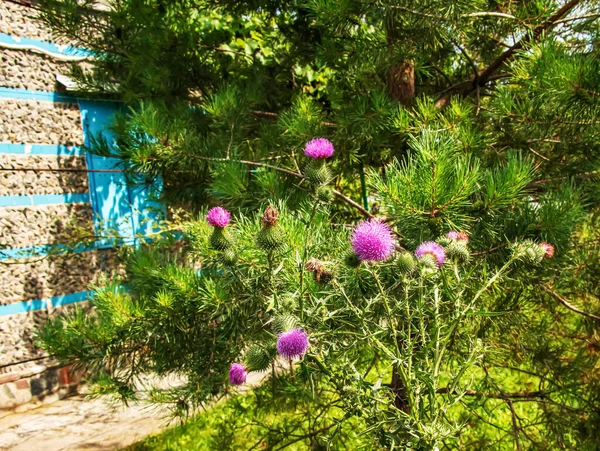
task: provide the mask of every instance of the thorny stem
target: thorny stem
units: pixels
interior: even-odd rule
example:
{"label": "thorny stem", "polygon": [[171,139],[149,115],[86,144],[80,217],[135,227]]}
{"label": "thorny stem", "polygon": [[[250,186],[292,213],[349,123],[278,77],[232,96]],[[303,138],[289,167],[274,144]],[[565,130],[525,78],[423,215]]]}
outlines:
{"label": "thorny stem", "polygon": [[301,261],[300,272],[300,295],[299,304],[301,319],[302,321],[304,318],[304,287],[305,265],[307,260],[308,254],[308,241],[311,224],[313,223],[314,216],[315,216],[319,201],[315,200],[309,219],[305,232],[304,249],[303,257]]}

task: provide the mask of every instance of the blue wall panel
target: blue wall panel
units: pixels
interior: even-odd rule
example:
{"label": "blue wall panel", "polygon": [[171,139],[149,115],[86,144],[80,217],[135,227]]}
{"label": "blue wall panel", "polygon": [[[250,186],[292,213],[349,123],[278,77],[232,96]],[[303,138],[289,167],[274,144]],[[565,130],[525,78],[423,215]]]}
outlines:
{"label": "blue wall panel", "polygon": [[[125,244],[133,244],[134,233],[129,193],[125,178],[122,173],[89,173],[90,194],[93,212],[96,235],[103,238],[98,241],[98,248],[106,248],[121,244],[115,237],[123,237]],[[86,145],[90,146],[90,135],[96,136],[101,135],[110,141],[112,135],[107,129],[114,114],[118,108],[118,104],[95,101],[79,101],[80,108]],[[118,159],[94,155],[88,153],[86,157],[88,170],[123,169]]]}
{"label": "blue wall panel", "polygon": [[[96,235],[108,238],[98,240],[98,247],[104,248],[122,244],[135,244],[138,236],[145,236],[156,231],[157,222],[164,216],[165,207],[152,199],[151,191],[160,191],[160,181],[153,187],[136,186],[132,187],[127,185],[125,176],[121,173],[89,173],[91,202],[95,218]],[[111,102],[81,100],[79,103],[81,112],[86,145],[90,145],[90,136],[96,136],[101,135],[110,142],[112,135],[107,128],[110,124],[114,114],[119,108],[119,104]],[[92,170],[123,169],[120,159],[87,154],[88,169]]]}

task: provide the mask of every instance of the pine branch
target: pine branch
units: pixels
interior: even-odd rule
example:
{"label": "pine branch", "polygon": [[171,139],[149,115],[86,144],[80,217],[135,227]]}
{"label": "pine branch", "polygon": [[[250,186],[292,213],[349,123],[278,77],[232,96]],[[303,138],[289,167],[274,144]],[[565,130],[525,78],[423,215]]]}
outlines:
{"label": "pine branch", "polygon": [[[304,179],[304,175],[298,172],[297,172],[276,166],[264,163],[245,160],[236,160],[224,158],[218,158],[195,156],[195,158],[208,161],[225,162],[237,163],[259,167],[263,167],[285,173],[299,178]],[[334,189],[331,191],[338,197],[359,211],[365,216],[371,218],[376,217],[359,204],[339,191]]]}
{"label": "pine branch", "polygon": [[436,102],[436,108],[441,108],[446,105],[452,93],[459,94],[465,96],[470,94],[479,88],[484,86],[489,82],[494,80],[493,77],[498,70],[515,57],[516,53],[524,48],[525,44],[531,41],[536,41],[543,32],[551,29],[567,14],[581,2],[581,0],[570,0],[541,24],[533,30],[530,36],[525,36],[498,57],[474,79],[470,79],[457,84],[447,89],[445,95]]}
{"label": "pine branch", "polygon": [[565,299],[557,293],[549,288],[545,286],[543,288],[546,292],[550,294],[560,303],[570,310],[576,313],[596,321],[600,321],[600,316],[595,315],[581,310],[571,304]]}

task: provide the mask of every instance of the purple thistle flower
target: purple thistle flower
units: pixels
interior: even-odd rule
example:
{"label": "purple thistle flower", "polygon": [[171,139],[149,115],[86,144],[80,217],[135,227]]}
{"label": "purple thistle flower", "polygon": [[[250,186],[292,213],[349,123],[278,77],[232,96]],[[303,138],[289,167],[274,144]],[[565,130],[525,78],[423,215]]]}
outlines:
{"label": "purple thistle flower", "polygon": [[428,241],[424,242],[418,246],[415,252],[416,257],[420,259],[426,255],[431,255],[436,261],[438,267],[444,263],[446,256],[444,248],[436,242]]}
{"label": "purple thistle flower", "polygon": [[307,143],[304,150],[304,154],[309,157],[315,159],[324,159],[328,158],[332,156],[334,152],[334,147],[332,143],[328,140],[324,138],[317,138],[312,140]]}
{"label": "purple thistle flower", "polygon": [[229,379],[231,384],[236,385],[240,385],[246,382],[247,372],[247,368],[242,364],[238,363],[234,363],[230,366],[229,375]]}
{"label": "purple thistle flower", "polygon": [[380,261],[387,260],[392,254],[395,248],[395,241],[392,235],[391,229],[388,225],[375,220],[361,222],[355,229],[352,236],[352,245],[355,253],[361,261]]}
{"label": "purple thistle flower", "polygon": [[222,228],[226,227],[229,223],[230,219],[230,213],[225,209],[221,207],[214,207],[208,211],[206,218],[211,225],[215,227]]}
{"label": "purple thistle flower", "polygon": [[301,329],[292,329],[292,330],[285,332],[279,334],[277,345],[277,350],[280,355],[285,358],[290,359],[303,356],[306,352],[308,348],[308,338],[305,332]]}
{"label": "purple thistle flower", "polygon": [[451,231],[446,234],[447,239],[448,238],[454,240],[458,240],[459,238],[459,232],[453,231]]}

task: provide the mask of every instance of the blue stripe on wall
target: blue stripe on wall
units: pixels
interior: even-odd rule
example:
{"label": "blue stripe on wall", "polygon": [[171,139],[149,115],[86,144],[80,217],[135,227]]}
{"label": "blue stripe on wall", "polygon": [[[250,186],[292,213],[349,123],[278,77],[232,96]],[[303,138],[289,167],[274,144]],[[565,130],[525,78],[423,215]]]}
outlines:
{"label": "blue stripe on wall", "polygon": [[69,193],[64,193],[62,194],[25,195],[4,196],[0,196],[0,207],[23,206],[43,205],[52,204],[88,203],[91,200],[88,193],[73,194]]}
{"label": "blue stripe on wall", "polygon": [[91,52],[87,50],[79,48],[75,48],[70,46],[61,46],[52,43],[29,38],[23,37],[18,37],[3,33],[0,33],[0,43],[8,44],[12,46],[29,46],[37,48],[45,52],[57,54],[57,55],[81,57],[92,56]]}
{"label": "blue stripe on wall", "polygon": [[91,251],[97,249],[94,244],[87,246],[80,244],[74,247],[63,244],[48,244],[50,245],[28,246],[30,247],[14,248],[0,249],[0,260],[14,259],[46,256],[51,254],[54,255],[60,255],[68,253],[79,253]]}
{"label": "blue stripe on wall", "polygon": [[55,102],[77,103],[77,99],[76,97],[55,92],[45,91],[37,91],[24,89],[0,87],[0,98],[5,98],[23,100],[48,101]]}
{"label": "blue stripe on wall", "polygon": [[84,301],[90,297],[92,293],[91,291],[84,291],[75,293],[48,298],[14,303],[2,306],[0,306],[0,316],[5,316],[42,310],[47,308],[51,305],[54,307],[58,307],[80,302]]}
{"label": "blue stripe on wall", "polygon": [[32,144],[22,144],[0,143],[0,154],[36,155],[68,156],[82,156],[84,153],[81,148],[76,146],[54,145]]}
{"label": "blue stripe on wall", "polygon": [[35,311],[45,309],[47,306],[47,300],[42,299],[40,300],[36,300],[20,302],[2,306],[0,306],[0,316],[6,316],[21,313],[25,313],[31,311]]}

